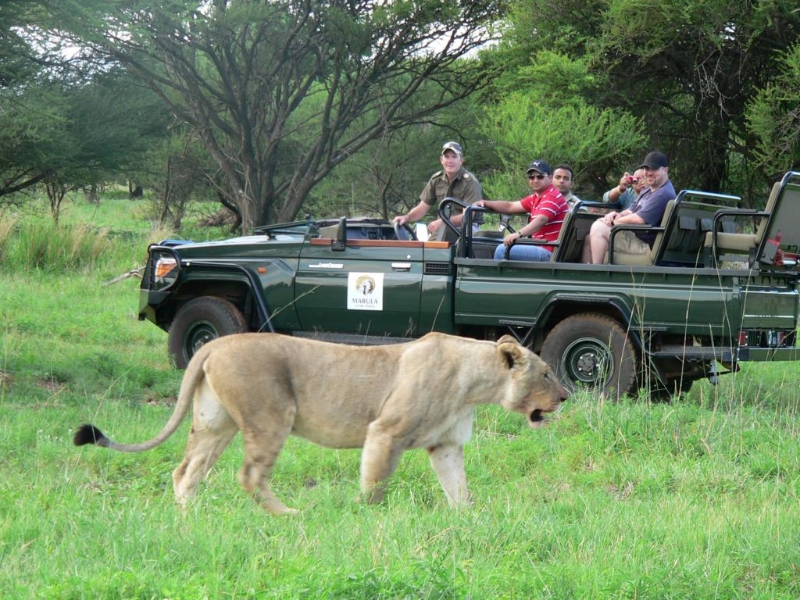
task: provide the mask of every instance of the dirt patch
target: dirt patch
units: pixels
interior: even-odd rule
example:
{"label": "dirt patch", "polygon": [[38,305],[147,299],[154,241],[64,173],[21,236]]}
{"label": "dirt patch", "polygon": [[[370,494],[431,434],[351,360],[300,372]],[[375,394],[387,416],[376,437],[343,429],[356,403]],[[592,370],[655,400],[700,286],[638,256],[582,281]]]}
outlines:
{"label": "dirt patch", "polygon": [[55,379],[51,378],[45,379],[40,379],[36,381],[36,386],[42,389],[48,390],[53,393],[57,393],[63,390],[66,386],[62,383]]}

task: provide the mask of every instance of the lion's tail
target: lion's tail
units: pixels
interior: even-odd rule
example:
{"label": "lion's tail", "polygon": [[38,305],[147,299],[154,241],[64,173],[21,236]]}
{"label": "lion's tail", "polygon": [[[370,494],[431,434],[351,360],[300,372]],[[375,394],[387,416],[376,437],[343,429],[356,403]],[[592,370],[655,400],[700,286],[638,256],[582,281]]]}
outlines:
{"label": "lion's tail", "polygon": [[205,375],[204,368],[205,356],[194,356],[195,360],[190,361],[183,378],[176,406],[169,420],[156,436],[145,442],[138,444],[120,444],[108,438],[96,427],[90,424],[85,424],[79,427],[74,436],[73,441],[76,446],[92,444],[123,452],[136,453],[146,451],[156,447],[168,439],[176,430],[187,414],[193,399],[195,391]]}

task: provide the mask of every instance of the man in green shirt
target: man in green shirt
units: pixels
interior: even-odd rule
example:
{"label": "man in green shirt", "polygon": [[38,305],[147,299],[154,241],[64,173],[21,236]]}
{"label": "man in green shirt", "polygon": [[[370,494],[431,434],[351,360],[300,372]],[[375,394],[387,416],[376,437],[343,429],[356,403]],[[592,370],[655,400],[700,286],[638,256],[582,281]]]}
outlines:
{"label": "man in green shirt", "polygon": [[[444,143],[440,157],[441,169],[430,178],[420,196],[420,202],[405,215],[396,216],[392,222],[402,225],[418,221],[427,214],[431,207],[438,204],[446,197],[453,197],[461,200],[468,204],[472,204],[482,199],[482,192],[480,184],[473,174],[466,170],[463,166],[463,152],[461,146],[455,141]],[[428,225],[428,232],[434,239],[442,239],[445,232],[445,227],[441,219],[437,218]],[[463,214],[459,211],[450,216],[451,222],[457,227],[461,226]],[[479,230],[482,214],[478,213],[473,224],[473,230]]]}

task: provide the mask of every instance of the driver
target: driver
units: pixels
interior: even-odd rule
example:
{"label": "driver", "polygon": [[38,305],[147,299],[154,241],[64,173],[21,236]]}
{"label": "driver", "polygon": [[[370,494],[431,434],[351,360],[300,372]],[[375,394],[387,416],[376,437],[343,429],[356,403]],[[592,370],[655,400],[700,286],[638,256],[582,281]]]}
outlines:
{"label": "driver", "polygon": [[[437,172],[430,178],[420,196],[420,202],[405,215],[394,216],[393,223],[402,226],[419,220],[426,215],[432,206],[437,205],[446,197],[453,197],[459,199],[468,204],[473,204],[482,199],[482,193],[481,186],[475,176],[463,167],[463,153],[461,145],[453,140],[444,144],[440,156],[440,162],[443,169]],[[437,218],[428,225],[428,233],[435,239],[443,239],[446,229],[441,218]],[[455,213],[450,217],[450,221],[457,227],[461,226],[463,214],[460,207],[454,206]],[[482,221],[482,214],[478,213],[473,224],[473,232],[478,230]]]}
{"label": "driver", "polygon": [[512,202],[480,200],[475,206],[482,206],[503,214],[529,213],[529,222],[518,231],[505,236],[502,244],[495,249],[494,260],[501,260],[505,258],[506,247],[510,247],[509,259],[514,260],[541,261],[549,261],[552,255],[553,246],[545,245],[514,245],[520,237],[534,237],[552,242],[558,239],[563,222],[570,208],[562,193],[551,182],[552,172],[550,165],[543,160],[537,159],[530,164],[526,172],[529,184],[533,193],[521,200]]}

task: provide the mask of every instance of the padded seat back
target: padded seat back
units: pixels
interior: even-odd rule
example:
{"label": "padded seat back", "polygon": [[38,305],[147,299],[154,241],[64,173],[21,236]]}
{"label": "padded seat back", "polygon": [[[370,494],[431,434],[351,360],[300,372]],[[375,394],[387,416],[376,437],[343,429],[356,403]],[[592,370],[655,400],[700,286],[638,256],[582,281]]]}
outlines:
{"label": "padded seat back", "polygon": [[[704,246],[712,250],[715,255],[724,252],[739,254],[748,254],[754,252],[764,235],[769,221],[768,215],[772,213],[782,188],[781,182],[776,182],[773,186],[765,208],[763,212],[739,213],[739,216],[747,216],[751,215],[759,220],[755,233],[717,231],[711,230],[705,234]],[[736,211],[725,211],[734,217],[738,216]]]}
{"label": "padded seat back", "polygon": [[551,262],[580,262],[582,253],[583,241],[593,222],[602,216],[601,214],[583,211],[578,203],[568,214],[560,231],[558,243],[551,257]]}
{"label": "padded seat back", "polygon": [[[613,256],[613,264],[636,266],[645,266],[654,265],[661,252],[661,246],[665,236],[665,232],[672,228],[669,227],[675,211],[675,207],[680,202],[680,198],[670,200],[667,204],[660,225],[651,229],[657,231],[655,239],[649,253],[643,254],[629,254],[615,249],[607,254],[607,261],[609,256]],[[609,243],[613,243],[614,238],[613,234]],[[625,228],[624,224],[621,228]]]}

